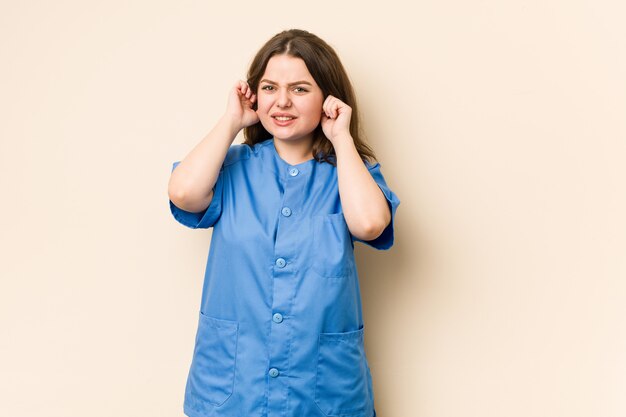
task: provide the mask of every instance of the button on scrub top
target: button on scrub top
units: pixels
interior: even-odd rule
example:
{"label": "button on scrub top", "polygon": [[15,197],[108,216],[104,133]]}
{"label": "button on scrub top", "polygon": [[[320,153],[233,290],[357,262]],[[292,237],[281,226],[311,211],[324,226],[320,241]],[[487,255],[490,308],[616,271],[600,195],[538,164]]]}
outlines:
{"label": "button on scrub top", "polygon": [[[326,417],[330,416],[371,417],[375,415],[371,374],[364,348],[364,332],[358,276],[353,250],[355,240],[380,250],[390,249],[394,241],[394,219],[399,200],[386,184],[379,164],[364,163],[386,198],[391,211],[391,222],[379,237],[370,241],[363,241],[351,235],[342,212],[338,188],[336,166],[312,159],[296,165],[289,164],[278,155],[272,137],[251,147],[243,144],[231,145],[221,167],[210,206],[200,213],[187,212],[170,203],[171,213],[178,222],[190,228],[213,228],[204,281],[194,350],[185,390],[184,413],[191,417],[227,416],[232,417]],[[180,161],[173,162],[173,171]]]}

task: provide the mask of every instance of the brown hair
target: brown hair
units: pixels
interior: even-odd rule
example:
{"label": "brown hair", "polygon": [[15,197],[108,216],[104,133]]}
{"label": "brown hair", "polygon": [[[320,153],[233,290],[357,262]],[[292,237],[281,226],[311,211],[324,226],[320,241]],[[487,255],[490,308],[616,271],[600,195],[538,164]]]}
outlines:
{"label": "brown hair", "polygon": [[[332,47],[315,35],[307,31],[296,29],[291,29],[278,33],[263,45],[254,58],[248,71],[247,81],[253,92],[257,93],[260,80],[264,73],[271,56],[284,54],[302,59],[313,78],[322,91],[324,98],[332,94],[352,108],[350,127],[350,133],[353,139],[357,150],[362,159],[376,159],[373,149],[364,142],[359,121],[359,116],[355,94],[348,76],[338,56]],[[312,156],[319,162],[325,161],[336,167],[336,155],[332,144],[324,134],[320,123],[313,133]],[[273,136],[259,122],[244,129],[244,143],[251,146]],[[253,109],[257,109],[255,101]]]}

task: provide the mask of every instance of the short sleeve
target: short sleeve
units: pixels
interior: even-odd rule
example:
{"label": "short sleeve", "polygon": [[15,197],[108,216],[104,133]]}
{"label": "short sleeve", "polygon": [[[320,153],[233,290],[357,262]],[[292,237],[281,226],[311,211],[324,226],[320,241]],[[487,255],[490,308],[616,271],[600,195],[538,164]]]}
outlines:
{"label": "short sleeve", "polygon": [[389,224],[385,229],[380,236],[375,239],[368,241],[364,241],[352,235],[352,240],[361,242],[374,248],[380,250],[386,250],[392,247],[394,242],[394,221],[397,208],[400,203],[399,199],[397,196],[388,186],[381,171],[380,163],[377,162],[373,165],[366,163],[367,168],[375,181],[383,193],[387,200],[391,215],[391,220]]}
{"label": "short sleeve", "polygon": [[[210,205],[203,211],[197,213],[186,211],[178,207],[170,200],[169,202],[171,213],[178,222],[190,228],[196,229],[199,228],[208,228],[213,226],[221,215],[222,209],[223,186],[224,176],[224,170],[221,169],[213,189],[213,196]],[[172,172],[181,161],[177,161],[173,163],[171,171]]]}

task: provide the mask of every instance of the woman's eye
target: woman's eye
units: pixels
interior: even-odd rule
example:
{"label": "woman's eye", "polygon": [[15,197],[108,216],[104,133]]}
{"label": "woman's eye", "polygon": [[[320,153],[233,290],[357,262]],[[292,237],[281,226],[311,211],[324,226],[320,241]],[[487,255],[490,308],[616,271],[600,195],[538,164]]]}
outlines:
{"label": "woman's eye", "polygon": [[[269,91],[273,91],[277,89],[274,86],[270,85],[266,85],[261,87],[261,90]],[[293,90],[298,93],[301,93],[308,92],[308,90],[302,87],[294,87]]]}

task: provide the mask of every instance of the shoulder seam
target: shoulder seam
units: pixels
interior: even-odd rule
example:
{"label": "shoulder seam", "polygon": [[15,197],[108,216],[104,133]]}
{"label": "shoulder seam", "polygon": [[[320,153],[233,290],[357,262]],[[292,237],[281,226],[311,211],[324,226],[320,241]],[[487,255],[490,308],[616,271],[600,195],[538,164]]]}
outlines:
{"label": "shoulder seam", "polygon": [[[229,151],[234,153],[237,152],[236,157],[234,156],[228,157],[229,154],[227,152],[227,156],[224,161],[223,166],[225,168],[236,163],[250,158],[250,149],[248,145],[239,143],[230,146]],[[244,148],[248,148],[243,152],[236,149],[241,149]]]}
{"label": "shoulder seam", "polygon": [[369,171],[370,170],[376,168],[379,164],[380,166],[380,162],[377,161],[373,164],[372,164],[368,161],[366,161],[365,164]]}

